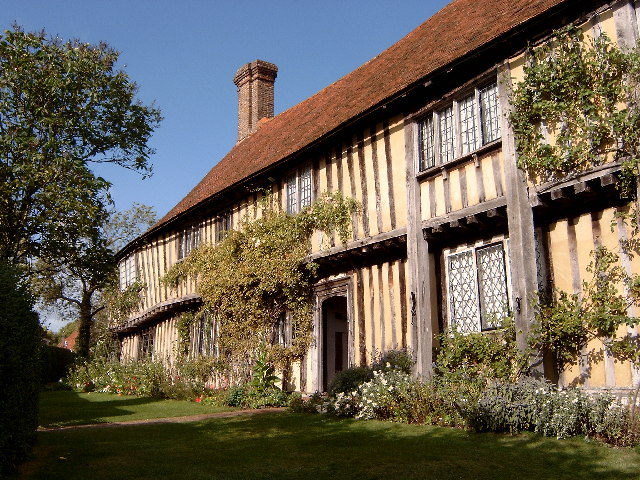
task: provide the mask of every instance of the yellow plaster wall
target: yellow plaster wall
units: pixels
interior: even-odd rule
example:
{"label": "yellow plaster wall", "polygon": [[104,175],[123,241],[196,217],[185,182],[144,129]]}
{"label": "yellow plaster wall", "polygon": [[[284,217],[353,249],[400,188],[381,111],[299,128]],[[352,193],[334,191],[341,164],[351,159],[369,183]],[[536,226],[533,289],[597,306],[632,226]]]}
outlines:
{"label": "yellow plaster wall", "polygon": [[[609,208],[592,217],[590,213],[584,214],[573,219],[576,237],[575,254],[578,266],[579,284],[592,280],[592,274],[586,271],[592,260],[591,252],[595,249],[597,244],[601,244],[616,253],[620,253],[619,243],[620,235],[617,226],[612,231],[611,225],[616,223],[614,217],[615,209]],[[632,370],[629,362],[620,362],[604,351],[602,341],[596,339],[590,342],[583,353],[600,354],[604,355],[603,360],[592,361],[589,365],[577,363],[571,366],[560,376],[562,385],[581,384],[591,388],[614,387],[632,387]],[[574,294],[574,281],[571,268],[571,247],[568,234],[569,220],[560,220],[549,225],[549,248],[553,281],[556,289]],[[588,371],[588,379],[583,383],[579,376]],[[626,327],[620,327],[618,334],[623,335],[627,333]],[[638,265],[636,261],[632,269],[637,272]],[[608,370],[612,371],[614,378],[610,378]],[[599,229],[594,231],[594,224]]]}

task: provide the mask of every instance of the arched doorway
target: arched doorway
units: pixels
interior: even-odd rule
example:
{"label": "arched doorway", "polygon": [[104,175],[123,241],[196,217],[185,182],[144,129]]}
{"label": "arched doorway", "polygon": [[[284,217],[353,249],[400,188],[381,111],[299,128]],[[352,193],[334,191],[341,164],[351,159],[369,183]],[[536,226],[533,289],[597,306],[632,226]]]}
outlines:
{"label": "arched doorway", "polygon": [[348,304],[346,296],[332,296],[323,301],[322,306],[322,349],[321,353],[322,357],[322,391],[327,391],[328,387],[336,374],[349,366],[349,335]]}

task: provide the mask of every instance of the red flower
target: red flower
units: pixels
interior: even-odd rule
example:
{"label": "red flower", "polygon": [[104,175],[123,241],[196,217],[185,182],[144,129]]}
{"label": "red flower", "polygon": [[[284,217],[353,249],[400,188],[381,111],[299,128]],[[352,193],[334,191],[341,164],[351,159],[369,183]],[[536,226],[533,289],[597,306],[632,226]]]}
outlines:
{"label": "red flower", "polygon": [[197,397],[195,400],[196,403],[200,403],[202,401],[202,397]]}

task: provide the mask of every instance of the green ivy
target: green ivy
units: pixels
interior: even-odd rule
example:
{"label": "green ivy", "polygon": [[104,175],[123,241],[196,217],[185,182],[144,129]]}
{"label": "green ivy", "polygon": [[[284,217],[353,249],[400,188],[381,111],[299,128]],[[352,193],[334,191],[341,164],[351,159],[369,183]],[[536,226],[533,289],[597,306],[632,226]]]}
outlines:
{"label": "green ivy", "polygon": [[125,322],[128,317],[141,303],[141,292],[146,288],[146,284],[139,280],[136,280],[130,284],[123,290],[120,289],[116,280],[107,288],[103,292],[107,311],[113,325],[117,325]]}
{"label": "green ivy", "polygon": [[191,330],[196,318],[196,316],[191,312],[184,312],[179,318],[177,324],[178,338],[177,353],[180,358],[185,358],[188,356],[191,339]]}
{"label": "green ivy", "polygon": [[[181,262],[173,266],[163,280],[173,287],[187,278],[193,279],[204,304],[202,308],[214,312],[219,323],[219,347],[230,363],[245,371],[245,377],[249,379],[251,367],[262,348],[266,348],[268,361],[283,369],[293,360],[301,357],[308,350],[312,338],[311,305],[313,284],[317,269],[317,264],[305,260],[310,252],[311,236],[315,231],[322,231],[326,237],[336,232],[344,244],[349,238],[352,214],[358,210],[358,203],[337,193],[324,193],[312,204],[296,215],[289,215],[277,207],[269,195],[263,198],[261,214],[257,219],[245,218],[237,231],[230,231],[218,245],[206,244],[195,250]],[[293,334],[291,344],[286,346],[274,345],[275,326],[285,313],[290,321]]]}
{"label": "green ivy", "polygon": [[562,178],[606,162],[609,155],[622,163],[622,194],[627,197],[635,196],[635,176],[638,170],[640,138],[640,113],[638,106],[637,86],[640,80],[640,55],[637,49],[623,51],[604,34],[588,41],[577,27],[568,27],[556,32],[553,40],[528,51],[528,63],[524,69],[524,79],[514,86],[510,119],[515,135],[519,166],[532,174],[547,180]]}
{"label": "green ivy", "polygon": [[[547,302],[539,302],[537,310],[537,322],[529,339],[530,346],[535,349],[545,349],[553,354],[558,370],[562,371],[568,366],[575,363],[580,353],[592,339],[600,339],[605,347],[616,353],[619,359],[627,359],[637,363],[639,359],[636,348],[638,340],[635,336],[616,337],[618,329],[621,325],[635,326],[639,323],[639,318],[628,315],[630,308],[640,306],[640,275],[628,275],[620,263],[619,256],[604,247],[599,247],[591,253],[593,259],[586,271],[591,274],[591,279],[583,282],[580,295],[559,291]],[[597,356],[602,353],[592,352]]]}

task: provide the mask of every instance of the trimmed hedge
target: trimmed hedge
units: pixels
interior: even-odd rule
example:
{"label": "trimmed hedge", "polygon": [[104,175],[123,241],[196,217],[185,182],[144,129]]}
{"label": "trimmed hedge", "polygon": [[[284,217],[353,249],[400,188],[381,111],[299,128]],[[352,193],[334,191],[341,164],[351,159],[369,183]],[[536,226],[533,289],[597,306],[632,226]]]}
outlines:
{"label": "trimmed hedge", "polygon": [[33,300],[25,284],[21,282],[15,269],[0,261],[0,338],[0,476],[10,471],[27,457],[32,445],[35,441],[38,422],[38,396],[40,384],[40,373],[39,350],[41,339],[38,316],[33,310]]}
{"label": "trimmed hedge", "polygon": [[71,366],[74,364],[77,354],[67,349],[54,346],[43,345],[41,349],[41,380],[43,384],[57,382],[66,376]]}

